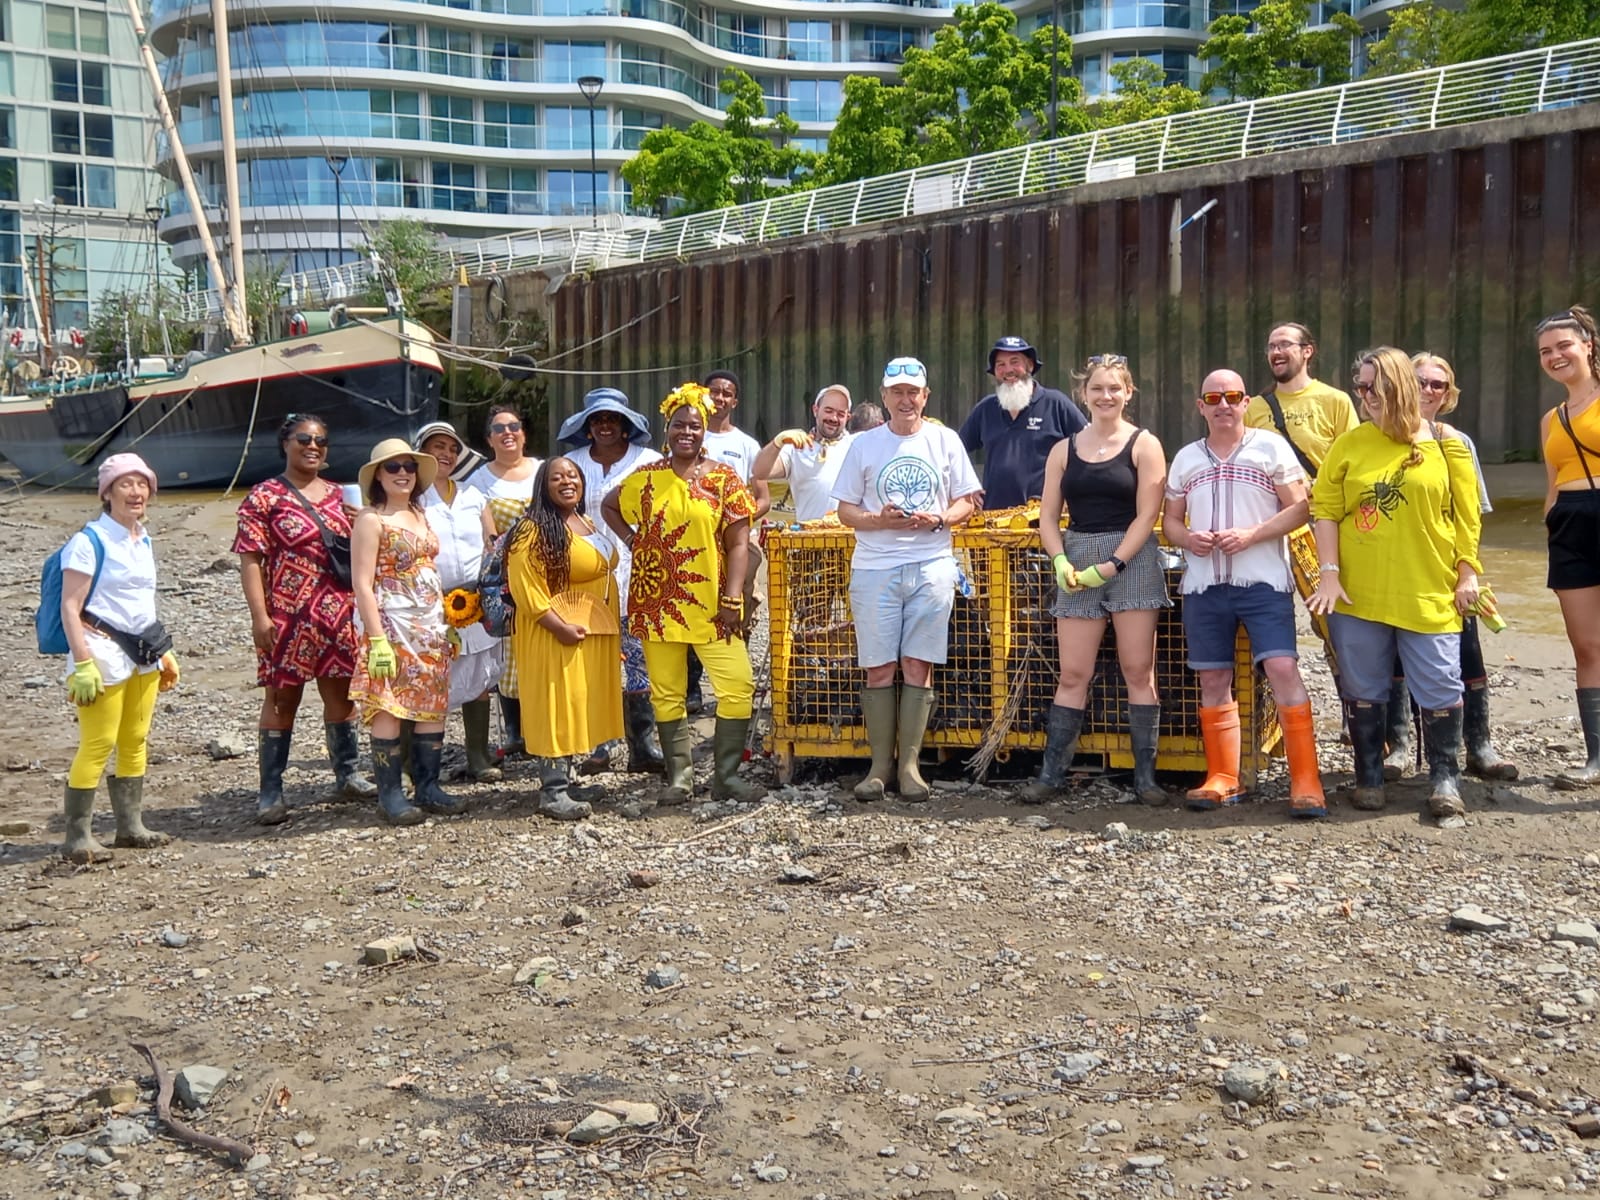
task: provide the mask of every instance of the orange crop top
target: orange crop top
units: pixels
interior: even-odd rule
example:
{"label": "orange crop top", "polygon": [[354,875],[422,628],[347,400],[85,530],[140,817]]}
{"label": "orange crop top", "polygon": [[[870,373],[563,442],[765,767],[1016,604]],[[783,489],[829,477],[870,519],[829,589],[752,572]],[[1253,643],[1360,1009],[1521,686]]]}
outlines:
{"label": "orange crop top", "polygon": [[1561,423],[1559,411],[1553,413],[1544,447],[1545,461],[1554,468],[1556,486],[1584,481],[1592,475],[1595,485],[1600,485],[1600,401],[1591,403],[1575,417],[1570,418],[1573,434],[1583,445],[1587,461],[1588,475],[1578,448]]}

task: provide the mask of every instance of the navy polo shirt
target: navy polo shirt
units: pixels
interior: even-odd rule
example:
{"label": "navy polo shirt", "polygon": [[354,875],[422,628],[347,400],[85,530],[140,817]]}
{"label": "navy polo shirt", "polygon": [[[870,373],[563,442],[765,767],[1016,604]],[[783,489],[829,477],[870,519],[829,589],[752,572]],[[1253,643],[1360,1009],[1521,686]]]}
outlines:
{"label": "navy polo shirt", "polygon": [[964,422],[958,434],[969,453],[984,450],[984,508],[992,510],[1016,506],[1042,494],[1046,460],[1055,443],[1086,426],[1087,420],[1080,408],[1065,394],[1035,382],[1035,394],[1028,407],[1014,418],[1007,414],[994,394],[983,397]]}

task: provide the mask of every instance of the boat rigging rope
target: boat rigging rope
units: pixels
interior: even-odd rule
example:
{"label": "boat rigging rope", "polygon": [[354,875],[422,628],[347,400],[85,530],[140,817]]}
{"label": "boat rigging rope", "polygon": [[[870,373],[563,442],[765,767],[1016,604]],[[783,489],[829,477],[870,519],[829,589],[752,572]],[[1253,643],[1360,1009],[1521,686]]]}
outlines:
{"label": "boat rigging rope", "polygon": [[244,443],[236,470],[223,495],[224,499],[230,497],[244,469],[252,442],[262,388],[263,376],[258,375],[253,403]]}

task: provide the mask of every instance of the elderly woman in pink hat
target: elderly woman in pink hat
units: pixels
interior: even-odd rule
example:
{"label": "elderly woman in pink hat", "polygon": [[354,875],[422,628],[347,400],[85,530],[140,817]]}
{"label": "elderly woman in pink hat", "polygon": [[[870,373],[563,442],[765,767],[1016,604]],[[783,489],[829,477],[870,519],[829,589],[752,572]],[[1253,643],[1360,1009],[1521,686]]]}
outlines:
{"label": "elderly woman in pink hat", "polygon": [[157,694],[178,684],[179,670],[171,641],[157,617],[155,567],[151,540],[144,525],[147,507],[157,488],[156,474],[137,454],[118,453],[101,462],[97,477],[102,514],[69,540],[62,552],[61,622],[67,638],[71,667],[66,679],[70,697],[79,709],[80,741],[66,781],[64,806],[66,834],[62,855],[77,864],[108,860],[112,854],[93,838],[91,826],[96,789],[114,748],[117,754],[115,773],[108,786],[116,823],[115,847],[146,849],[165,844],[169,836],[148,830],[141,822],[148,736]]}

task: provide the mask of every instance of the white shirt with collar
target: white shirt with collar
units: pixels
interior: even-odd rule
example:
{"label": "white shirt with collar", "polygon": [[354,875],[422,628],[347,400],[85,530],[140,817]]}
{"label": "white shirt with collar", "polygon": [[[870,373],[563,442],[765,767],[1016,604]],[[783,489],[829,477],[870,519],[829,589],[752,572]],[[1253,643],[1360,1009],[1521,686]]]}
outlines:
{"label": "white shirt with collar", "polygon": [[[91,524],[104,547],[104,561],[85,606],[85,612],[124,632],[139,634],[157,620],[156,573],[151,540],[143,524],[131,531],[104,512]],[[138,673],[158,671],[159,664],[138,668],[111,638],[86,627],[86,640],[107,687],[113,686]],[[97,557],[89,535],[81,530],[68,540],[62,555],[62,570],[77,571],[93,580]],[[69,671],[73,656],[68,652]]]}
{"label": "white shirt with collar", "polygon": [[821,519],[837,507],[831,495],[847,451],[856,434],[845,430],[837,440],[825,443],[817,436],[810,447],[801,448],[788,445],[781,446],[778,458],[784,467],[798,522]]}
{"label": "white shirt with collar", "polygon": [[[424,493],[422,500],[424,516],[440,543],[434,562],[445,592],[459,588],[477,589],[484,550],[482,515],[489,501],[483,492],[470,484],[456,483],[454,496],[448,504],[440,494],[438,481]],[[464,655],[492,648],[496,642],[479,623],[458,630]]]}

